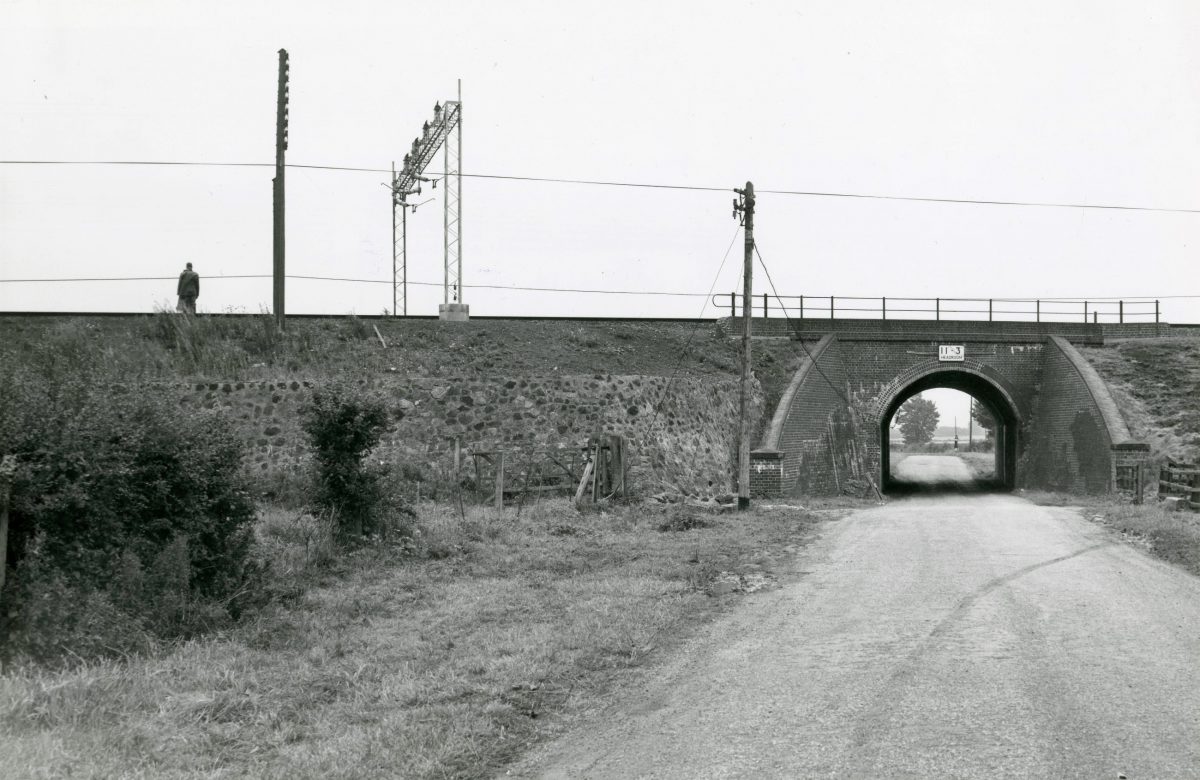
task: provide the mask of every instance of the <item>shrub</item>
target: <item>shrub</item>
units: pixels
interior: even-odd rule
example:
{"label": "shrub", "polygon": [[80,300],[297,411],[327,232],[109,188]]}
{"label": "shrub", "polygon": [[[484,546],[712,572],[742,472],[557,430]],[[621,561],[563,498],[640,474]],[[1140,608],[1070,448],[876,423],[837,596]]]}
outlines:
{"label": "shrub", "polygon": [[386,401],[382,396],[363,387],[344,380],[336,380],[314,390],[310,402],[303,411],[302,426],[310,440],[316,468],[314,501],[319,508],[336,520],[343,536],[360,537],[368,533],[386,531],[389,512],[406,510],[385,464],[369,466],[364,462],[367,455],[378,443],[390,424]]}
{"label": "shrub", "polygon": [[[93,382],[86,376],[58,375],[51,382],[11,372],[0,377],[0,451],[18,456],[12,487],[8,562],[16,573],[3,596],[5,607],[0,633],[9,639],[8,650],[38,658],[65,653],[85,655],[101,648],[123,652],[130,643],[140,644],[141,630],[163,637],[189,635],[228,618],[245,604],[247,584],[256,574],[249,558],[254,510],[241,479],[241,445],[219,413],[183,410],[165,398]],[[60,614],[56,617],[44,612],[48,604]],[[101,624],[114,626],[113,633],[99,628]]]}

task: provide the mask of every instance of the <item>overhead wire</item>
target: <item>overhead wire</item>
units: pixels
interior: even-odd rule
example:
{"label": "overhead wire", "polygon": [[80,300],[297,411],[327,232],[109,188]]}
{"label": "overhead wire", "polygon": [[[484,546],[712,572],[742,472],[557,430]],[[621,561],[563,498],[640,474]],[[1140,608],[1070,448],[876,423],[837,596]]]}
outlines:
{"label": "overhead wire", "polygon": [[[651,296],[696,297],[711,298],[711,293],[699,293],[672,291],[534,287],[513,285],[467,284],[463,288],[560,293]],[[174,281],[176,276],[129,276],[125,277],[80,277],[0,279],[0,283],[34,283],[134,281]],[[355,283],[392,284],[391,280],[292,274],[287,274],[284,278],[291,279]],[[273,274],[234,274],[230,275],[205,275],[204,280],[225,279],[273,279]],[[439,287],[444,283],[409,280],[408,285]]]}
{"label": "overhead wire", "polygon": [[[490,284],[464,284],[463,288],[556,293],[683,297],[707,297],[710,301],[713,296],[712,289],[707,293],[655,290],[630,290],[587,288],[571,288]],[[991,298],[996,302],[1030,302],[1034,301],[1066,303],[1102,302],[1151,303],[1157,300],[1200,300],[1200,294],[1173,294],[1167,295],[1053,298]],[[122,282],[137,281],[174,281],[175,276],[113,276],[109,277],[74,277],[0,278],[0,284],[31,283]],[[291,279],[353,283],[392,284],[392,280],[296,274],[287,274],[284,278]],[[205,280],[224,279],[271,279],[273,274],[214,274],[204,276]],[[888,301],[909,301],[932,300],[936,298],[907,298],[888,295]],[[439,287],[444,283],[410,280],[409,285]],[[782,305],[784,298],[796,298],[800,296],[781,296],[775,290],[773,294],[786,316],[787,307]],[[941,297],[940,301],[985,301],[990,299],[980,298],[951,298]],[[841,300],[879,300],[862,296],[832,296]],[[846,306],[838,311],[875,311],[875,309],[858,309]],[[894,309],[889,306],[889,311],[927,311],[923,309]],[[827,299],[831,296],[805,295],[814,300]],[[1055,312],[1044,310],[1044,314],[1054,313],[1071,314],[1075,312]],[[740,280],[733,295],[740,295]],[[960,310],[943,309],[947,313]],[[974,310],[961,310],[970,313]],[[722,296],[729,293],[717,293]]]}
{"label": "overhead wire", "polygon": [[[802,334],[797,330],[795,340],[808,357],[812,366],[825,382],[842,401],[845,407],[848,419],[852,427],[858,427],[853,406],[849,398],[825,373],[818,362],[804,344]],[[868,483],[878,499],[883,500],[881,489],[869,472],[868,464],[863,464],[860,455],[854,458],[859,461],[860,468]],[[757,241],[753,241],[753,249],[772,289],[778,298],[776,287],[759,249],[758,250]],[[844,374],[850,374],[842,355],[842,366]],[[784,308],[785,318],[788,322],[790,331],[790,318]],[[829,448],[833,448],[832,434]]]}
{"label": "overhead wire", "polygon": [[735,230],[732,238],[723,256],[708,293],[681,352],[679,358],[655,407],[655,411],[648,430],[653,430],[653,426],[660,413],[665,400],[684,360],[689,353],[690,347],[696,333],[705,309],[708,305],[712,292],[720,278],[731,251],[741,231],[740,223]]}
{"label": "overhead wire", "polygon": [[[814,368],[826,383],[842,400],[849,410],[851,401],[842,391],[824,372],[803,341],[802,334],[797,330],[795,341],[802,349]],[[778,295],[776,287],[755,240],[753,244],[753,248],[762,269],[777,299]],[[785,307],[781,307],[788,325],[789,330],[791,330],[791,319]]]}
{"label": "overhead wire", "polygon": [[[1152,207],[1135,205],[959,198],[813,190],[763,188],[757,190],[757,194],[770,194],[790,196],[932,203],[1024,207],[1106,210],[1166,213],[1200,214],[1200,208]],[[711,186],[648,182],[640,182],[476,173],[458,173],[465,178],[469,178],[616,187],[715,192],[730,192],[733,188]],[[126,160],[0,160],[0,165],[64,165],[235,167],[274,167],[274,163],[236,162]],[[392,169],[348,166],[288,163],[285,168],[393,174]],[[444,176],[446,173],[428,172],[429,176]]]}

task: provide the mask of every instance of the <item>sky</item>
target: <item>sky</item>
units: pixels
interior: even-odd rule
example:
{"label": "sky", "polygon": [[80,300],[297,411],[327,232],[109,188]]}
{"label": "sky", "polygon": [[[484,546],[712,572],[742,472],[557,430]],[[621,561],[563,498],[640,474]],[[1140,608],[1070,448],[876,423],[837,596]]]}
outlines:
{"label": "sky", "polygon": [[[379,313],[392,310],[392,214],[385,170],[402,157],[436,102],[454,98],[461,78],[463,109],[463,300],[474,315],[710,317],[720,315],[704,294],[738,289],[742,246],[730,208],[734,187],[859,195],[1124,206],[1167,211],[993,205],[764,193],[758,197],[754,237],[779,294],[903,298],[1161,298],[1166,321],[1200,323],[1200,212],[1200,192],[1200,4],[1185,1],[933,2],[455,2],[176,2],[172,0],[0,0],[0,161],[274,162],[277,49],[290,52],[289,164],[372,168],[377,173],[290,168],[287,174],[287,273],[375,281],[371,283],[288,280],[290,313]],[[11,164],[0,162],[0,310],[143,311],[174,304],[174,279],[187,261],[202,275],[201,311],[262,311],[271,305],[271,280],[219,277],[271,273],[271,167]],[[432,315],[442,300],[442,187],[409,220],[409,314]],[[715,188],[694,190],[519,181],[486,176],[519,176]],[[688,294],[630,295],[490,289],[481,285]],[[167,277],[144,281],[20,282],[16,279]],[[755,292],[769,289],[756,268]]]}

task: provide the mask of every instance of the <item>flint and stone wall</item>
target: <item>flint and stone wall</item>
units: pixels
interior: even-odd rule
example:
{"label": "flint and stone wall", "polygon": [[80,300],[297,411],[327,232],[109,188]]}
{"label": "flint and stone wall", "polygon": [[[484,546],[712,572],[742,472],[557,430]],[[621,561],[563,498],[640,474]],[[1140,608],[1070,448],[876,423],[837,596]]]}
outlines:
{"label": "flint and stone wall", "polygon": [[[582,447],[592,434],[618,434],[627,439],[630,487],[637,494],[675,487],[691,493],[730,492],[736,467],[738,388],[736,379],[676,377],[664,397],[668,377],[593,375],[458,379],[387,376],[361,380],[384,393],[400,419],[371,456],[387,462],[417,464],[435,477],[450,475],[454,440],[458,436],[464,451],[504,449],[521,464],[524,453],[539,449]],[[309,458],[299,414],[315,382],[288,379],[279,381],[215,382],[176,386],[182,406],[223,410],[233,421],[247,444],[247,465],[255,471],[294,470]],[[762,414],[762,392],[756,385],[754,415]]]}

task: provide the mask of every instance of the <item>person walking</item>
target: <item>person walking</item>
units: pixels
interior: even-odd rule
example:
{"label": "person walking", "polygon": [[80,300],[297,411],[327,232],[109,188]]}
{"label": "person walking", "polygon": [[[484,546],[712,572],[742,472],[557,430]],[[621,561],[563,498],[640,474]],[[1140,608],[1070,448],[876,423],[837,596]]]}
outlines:
{"label": "person walking", "polygon": [[177,291],[179,297],[177,311],[188,314],[196,314],[196,303],[200,290],[200,282],[199,275],[193,271],[192,263],[188,262],[184,271],[180,274]]}

